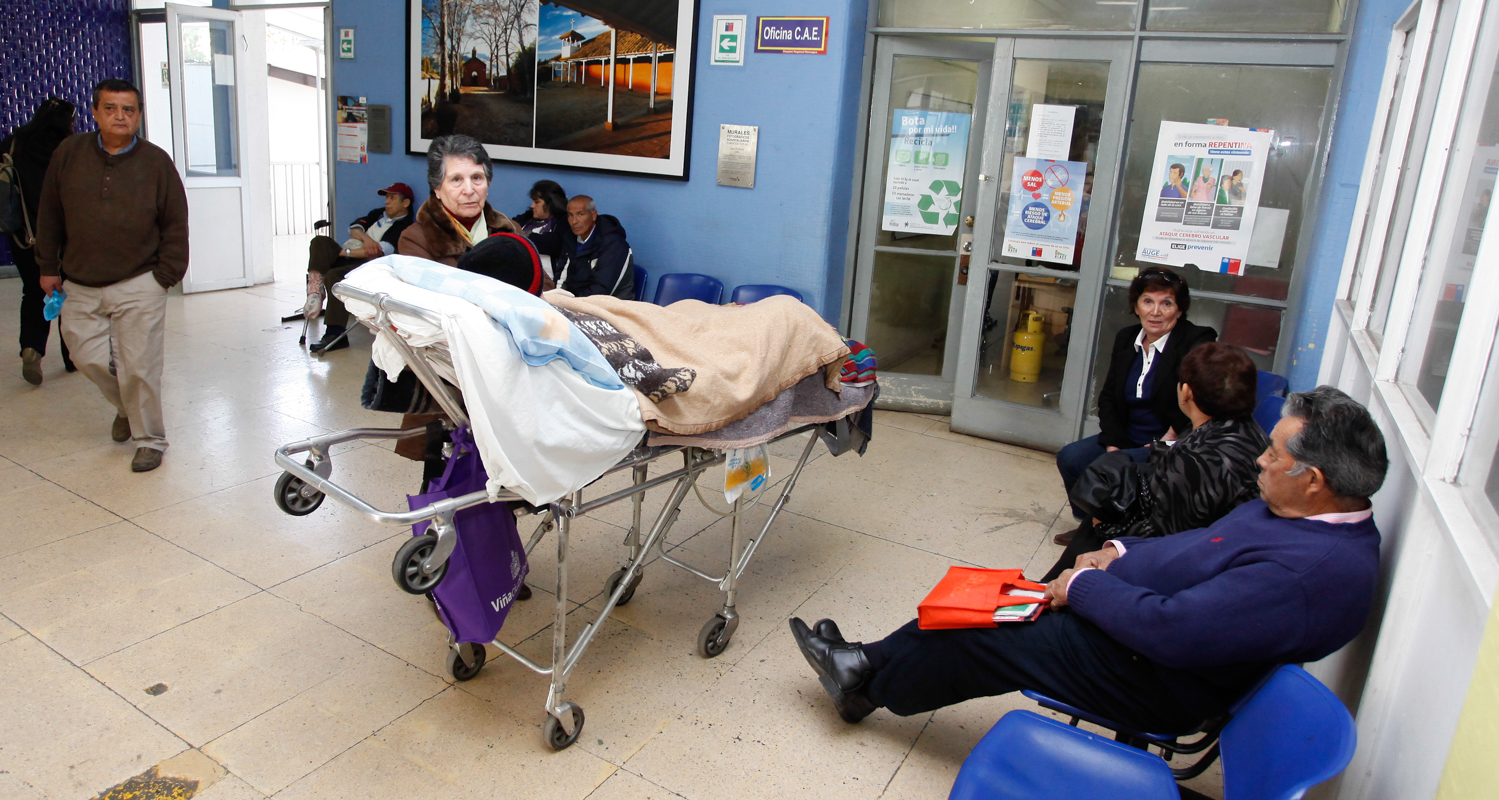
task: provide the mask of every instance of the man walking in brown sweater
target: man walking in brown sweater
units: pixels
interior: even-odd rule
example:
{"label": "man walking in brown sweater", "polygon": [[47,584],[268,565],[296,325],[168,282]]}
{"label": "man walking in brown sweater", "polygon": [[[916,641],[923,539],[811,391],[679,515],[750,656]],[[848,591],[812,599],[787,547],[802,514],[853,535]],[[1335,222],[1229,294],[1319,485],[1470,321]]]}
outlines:
{"label": "man walking in brown sweater", "polygon": [[[66,295],[59,326],[75,363],[117,410],[111,436],[119,443],[132,438],[137,447],[130,469],[139,473],[159,467],[167,442],[160,398],[164,353],[164,328],[167,289],[181,280],[188,266],[188,210],[184,187],[168,153],[136,136],[143,114],[138,89],[124,80],[103,80],[93,91],[92,112],[100,131],[69,136],[57,149],[46,174],[40,201],[36,249],[42,288],[49,295],[62,288]],[[65,287],[59,271],[67,275]]]}

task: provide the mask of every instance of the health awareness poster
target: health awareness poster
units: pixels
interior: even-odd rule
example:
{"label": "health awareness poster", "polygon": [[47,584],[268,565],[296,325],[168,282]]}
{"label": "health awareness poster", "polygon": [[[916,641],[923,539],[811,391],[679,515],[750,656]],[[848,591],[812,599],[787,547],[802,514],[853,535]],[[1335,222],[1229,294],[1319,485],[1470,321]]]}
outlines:
{"label": "health awareness poster", "polygon": [[1074,262],[1078,225],[1087,167],[1086,163],[1035,158],[1014,157],[1011,192],[1002,252],[1005,256],[1070,265]]}
{"label": "health awareness poster", "polygon": [[892,123],[882,221],[882,230],[904,233],[952,234],[960,220],[965,158],[972,115],[965,113],[896,109]]}
{"label": "health awareness poster", "polygon": [[1193,265],[1204,271],[1244,275],[1268,154],[1274,136],[1272,131],[1178,122],[1162,122],[1136,256],[1141,261],[1178,267]]}

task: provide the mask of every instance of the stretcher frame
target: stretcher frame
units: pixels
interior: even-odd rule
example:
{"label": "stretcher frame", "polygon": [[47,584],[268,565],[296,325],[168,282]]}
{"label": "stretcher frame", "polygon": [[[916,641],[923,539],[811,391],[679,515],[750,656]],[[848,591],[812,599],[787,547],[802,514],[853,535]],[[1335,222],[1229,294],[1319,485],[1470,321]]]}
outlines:
{"label": "stretcher frame", "polygon": [[[680,515],[680,506],[704,471],[724,461],[727,453],[693,446],[638,447],[604,475],[630,470],[631,486],[586,501],[582,489],[541,508],[530,506],[516,493],[503,489],[493,501],[518,503],[541,517],[525,546],[528,556],[547,534],[555,532],[557,543],[556,587],[550,666],[541,665],[496,638],[491,645],[551,681],[545,703],[544,741],[556,751],[575,743],[585,722],[582,707],[566,699],[567,679],[615,607],[630,601],[651,555],[718,586],[724,602],[698,633],[698,653],[713,658],[726,649],[739,623],[736,600],[739,582],[755,553],[788,500],[819,439],[819,424],[805,424],[775,437],[772,442],[812,433],[758,532],[749,539],[743,513],[747,508],[743,496],[733,503],[728,567],[718,576],[675,558],[665,548],[666,536]],[[444,570],[458,538],[453,517],[461,509],[492,501],[485,491],[442,500],[410,511],[382,511],[332,480],[332,447],[347,441],[395,439],[424,434],[425,426],[402,429],[362,428],[330,433],[283,445],[275,451],[275,462],[286,472],[277,483],[276,500],[283,510],[296,515],[312,513],[326,496],[377,524],[407,526],[426,521],[437,539],[430,553],[419,561],[419,573],[428,579]],[[632,503],[632,522],[625,541],[629,558],[606,580],[607,601],[592,622],[585,623],[569,647],[567,633],[571,520],[627,498]],[[377,309],[373,319],[359,321],[394,346],[408,366],[456,426],[470,423],[460,399],[433,366],[453,371],[446,345],[413,346],[400,335],[390,318],[391,312],[415,316],[441,328],[441,317],[381,293],[373,293],[340,283],[333,288],[343,299],[365,303]],[[466,680],[476,675],[485,658],[483,646],[456,643],[450,632],[448,665],[456,680]],[[668,499],[645,534],[642,503],[647,490],[674,483]],[[652,478],[649,474],[652,463],[680,455],[683,466]],[[398,553],[397,582],[402,566]]]}

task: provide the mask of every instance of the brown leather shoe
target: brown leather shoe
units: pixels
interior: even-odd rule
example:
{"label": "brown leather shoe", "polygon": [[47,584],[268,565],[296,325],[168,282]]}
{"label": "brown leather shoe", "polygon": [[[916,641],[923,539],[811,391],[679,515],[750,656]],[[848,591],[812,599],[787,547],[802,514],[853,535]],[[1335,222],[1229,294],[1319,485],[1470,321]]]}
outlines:
{"label": "brown leather shoe", "polygon": [[128,418],[124,416],[117,415],[112,425],[111,438],[116,442],[125,442],[131,438],[131,431]]}
{"label": "brown leather shoe", "polygon": [[1055,535],[1053,539],[1054,544],[1065,547],[1071,544],[1077,529],[1074,529],[1069,531]]}
{"label": "brown leather shoe", "polygon": [[151,471],[159,467],[162,461],[163,451],[153,448],[139,447],[136,452],[131,464],[131,470],[138,473]]}
{"label": "brown leather shoe", "polygon": [[23,362],[22,367],[23,378],[32,385],[41,385],[43,381],[43,374],[40,366],[41,354],[33,348],[22,349],[21,357]]}

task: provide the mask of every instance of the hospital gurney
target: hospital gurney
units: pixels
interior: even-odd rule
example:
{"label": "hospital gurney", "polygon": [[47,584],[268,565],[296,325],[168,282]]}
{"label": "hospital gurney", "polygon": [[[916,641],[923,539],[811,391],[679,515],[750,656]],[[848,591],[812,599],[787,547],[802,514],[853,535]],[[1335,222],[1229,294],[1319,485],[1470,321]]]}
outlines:
{"label": "hospital gurney", "polygon": [[[585,722],[583,708],[566,699],[567,679],[615,607],[630,602],[643,577],[643,567],[652,555],[717,585],[723,596],[723,606],[704,624],[698,634],[697,651],[702,657],[714,658],[727,648],[740,621],[735,607],[737,587],[753,555],[788,500],[820,437],[835,455],[853,447],[849,418],[832,423],[803,425],[773,438],[773,442],[811,433],[792,472],[781,487],[767,519],[757,532],[746,529],[742,512],[747,504],[743,497],[733,502],[729,556],[723,574],[715,575],[673,557],[664,547],[665,538],[680,514],[680,506],[704,471],[724,461],[726,453],[698,447],[641,445],[605,474],[630,471],[631,486],[586,500],[583,489],[540,508],[528,505],[518,494],[502,490],[494,502],[509,502],[538,516],[539,521],[524,547],[528,555],[549,532],[556,536],[557,552],[555,608],[550,666],[539,664],[497,639],[490,644],[550,680],[542,738],[557,751],[575,743]],[[327,496],[376,523],[404,527],[429,520],[429,531],[402,544],[392,564],[393,576],[404,591],[424,595],[442,580],[458,537],[453,516],[462,509],[492,501],[483,490],[408,511],[383,511],[332,481],[332,446],[347,441],[403,438],[425,433],[426,427],[403,429],[362,428],[327,434],[284,445],[275,451],[275,461],[285,472],[275,484],[275,502],[286,513],[299,516],[313,513]],[[567,640],[570,520],[626,498],[633,504],[632,522],[625,541],[629,553],[623,565],[606,578],[607,600],[594,621],[585,623],[570,646]],[[361,301],[377,309],[373,319],[361,321],[396,347],[404,361],[456,426],[468,426],[469,418],[459,396],[445,379],[456,382],[450,357],[444,344],[413,347],[398,332],[389,314],[412,315],[440,326],[435,314],[382,293],[373,293],[341,283],[333,289],[346,300]],[[447,666],[455,680],[470,680],[482,668],[486,655],[483,645],[456,642],[450,631]],[[641,517],[645,492],[668,484],[672,487],[666,503],[652,522]],[[652,463],[680,457],[681,466],[651,478]]]}

